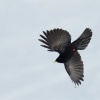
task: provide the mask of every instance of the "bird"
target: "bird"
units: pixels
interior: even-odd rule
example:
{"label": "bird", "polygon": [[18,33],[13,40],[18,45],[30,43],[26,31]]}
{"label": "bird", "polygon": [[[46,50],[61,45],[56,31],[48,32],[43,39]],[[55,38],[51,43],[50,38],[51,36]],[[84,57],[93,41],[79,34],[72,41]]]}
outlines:
{"label": "bird", "polygon": [[41,39],[37,39],[44,44],[41,45],[41,46],[47,48],[49,52],[50,51],[54,51],[59,53],[59,55],[55,61],[55,62],[62,63],[63,63],[66,71],[74,84],[79,86],[80,84],[81,86],[81,82],[84,81],[84,66],[80,53],[79,54],[78,50],[84,50],[88,45],[91,39],[92,35],[92,30],[89,28],[85,28],[85,30],[83,32],[75,41],[71,42],[71,36],[69,32],[61,28],[53,28],[55,29],[44,31],[43,32],[44,34],[42,35],[40,34]]}

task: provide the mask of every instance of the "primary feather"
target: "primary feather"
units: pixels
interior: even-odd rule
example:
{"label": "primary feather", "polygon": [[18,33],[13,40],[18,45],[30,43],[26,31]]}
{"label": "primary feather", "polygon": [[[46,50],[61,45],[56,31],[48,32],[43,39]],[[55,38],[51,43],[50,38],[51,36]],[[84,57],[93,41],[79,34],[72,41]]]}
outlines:
{"label": "primary feather", "polygon": [[83,71],[83,60],[82,62],[81,57],[79,53],[77,52],[71,57],[73,58],[69,59],[66,63],[64,63],[66,71],[67,71],[71,79],[74,83],[78,85],[82,83],[80,82],[83,81],[83,76],[84,78]]}
{"label": "primary feather", "polygon": [[40,45],[46,48],[48,48],[49,51],[55,51],[61,53],[64,51],[65,47],[71,43],[71,38],[70,34],[66,31],[61,29],[54,29],[52,30],[44,32],[43,30],[44,36],[43,35],[39,35],[43,38],[38,40],[42,42],[46,45]]}

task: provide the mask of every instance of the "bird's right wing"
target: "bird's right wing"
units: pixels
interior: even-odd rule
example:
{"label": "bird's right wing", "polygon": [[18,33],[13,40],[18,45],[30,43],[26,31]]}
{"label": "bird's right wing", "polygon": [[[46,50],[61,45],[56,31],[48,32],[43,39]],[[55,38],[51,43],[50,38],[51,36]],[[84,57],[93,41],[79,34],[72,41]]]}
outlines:
{"label": "bird's right wing", "polygon": [[83,81],[83,76],[84,78],[83,71],[83,62],[82,62],[80,54],[77,52],[72,56],[72,58],[65,63],[64,62],[65,68],[71,79],[75,84],[76,85],[77,83],[77,85],[81,84],[81,81]]}
{"label": "bird's right wing", "polygon": [[48,51],[55,51],[61,53],[65,50],[65,47],[71,43],[71,38],[70,34],[66,31],[58,28],[59,29],[55,29],[48,31],[48,29],[45,33],[43,30],[43,32],[45,36],[41,35],[39,35],[43,38],[38,40],[45,44],[46,45],[40,45],[46,48],[48,48]]}

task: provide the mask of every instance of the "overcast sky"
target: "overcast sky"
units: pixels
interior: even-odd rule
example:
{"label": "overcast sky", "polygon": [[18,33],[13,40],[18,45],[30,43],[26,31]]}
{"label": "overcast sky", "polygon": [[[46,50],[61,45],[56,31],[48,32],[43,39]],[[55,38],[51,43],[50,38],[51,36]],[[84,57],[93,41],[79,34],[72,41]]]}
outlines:
{"label": "overcast sky", "polygon": [[[100,0],[0,0],[0,100],[100,100]],[[39,36],[44,31],[49,30],[55,28],[61,28],[66,30],[70,33],[72,37],[72,41],[79,37],[86,27],[91,28],[93,32],[93,36],[91,41],[88,47],[83,51],[79,51],[81,55],[82,59],[84,63],[84,76],[85,74],[84,81],[80,86],[75,88],[75,85],[73,84],[66,71],[63,64],[53,63],[53,61],[58,57],[58,53],[53,52],[49,52],[44,48],[40,47]]]}

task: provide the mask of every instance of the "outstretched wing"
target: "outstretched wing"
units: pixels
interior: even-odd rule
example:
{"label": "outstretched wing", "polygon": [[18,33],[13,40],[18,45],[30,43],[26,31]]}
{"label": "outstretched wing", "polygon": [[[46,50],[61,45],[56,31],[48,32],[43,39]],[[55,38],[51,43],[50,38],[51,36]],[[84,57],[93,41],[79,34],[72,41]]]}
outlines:
{"label": "outstretched wing", "polygon": [[79,38],[72,43],[76,45],[78,50],[82,50],[86,48],[88,45],[91,39],[92,33],[91,29],[87,28],[86,28]]}
{"label": "outstretched wing", "polygon": [[83,76],[84,78],[83,71],[84,68],[83,67],[83,62],[82,62],[80,54],[77,52],[76,52],[70,60],[65,63],[64,62],[65,68],[71,79],[75,84],[76,85],[77,83],[77,85],[81,84],[81,81],[83,81]]}
{"label": "outstretched wing", "polygon": [[71,38],[70,34],[66,31],[58,28],[59,29],[55,29],[48,31],[48,29],[45,33],[43,30],[43,32],[45,36],[41,35],[39,35],[43,38],[38,40],[42,42],[46,45],[40,45],[46,48],[48,48],[48,51],[55,51],[61,53],[64,51],[65,47],[71,43]]}

